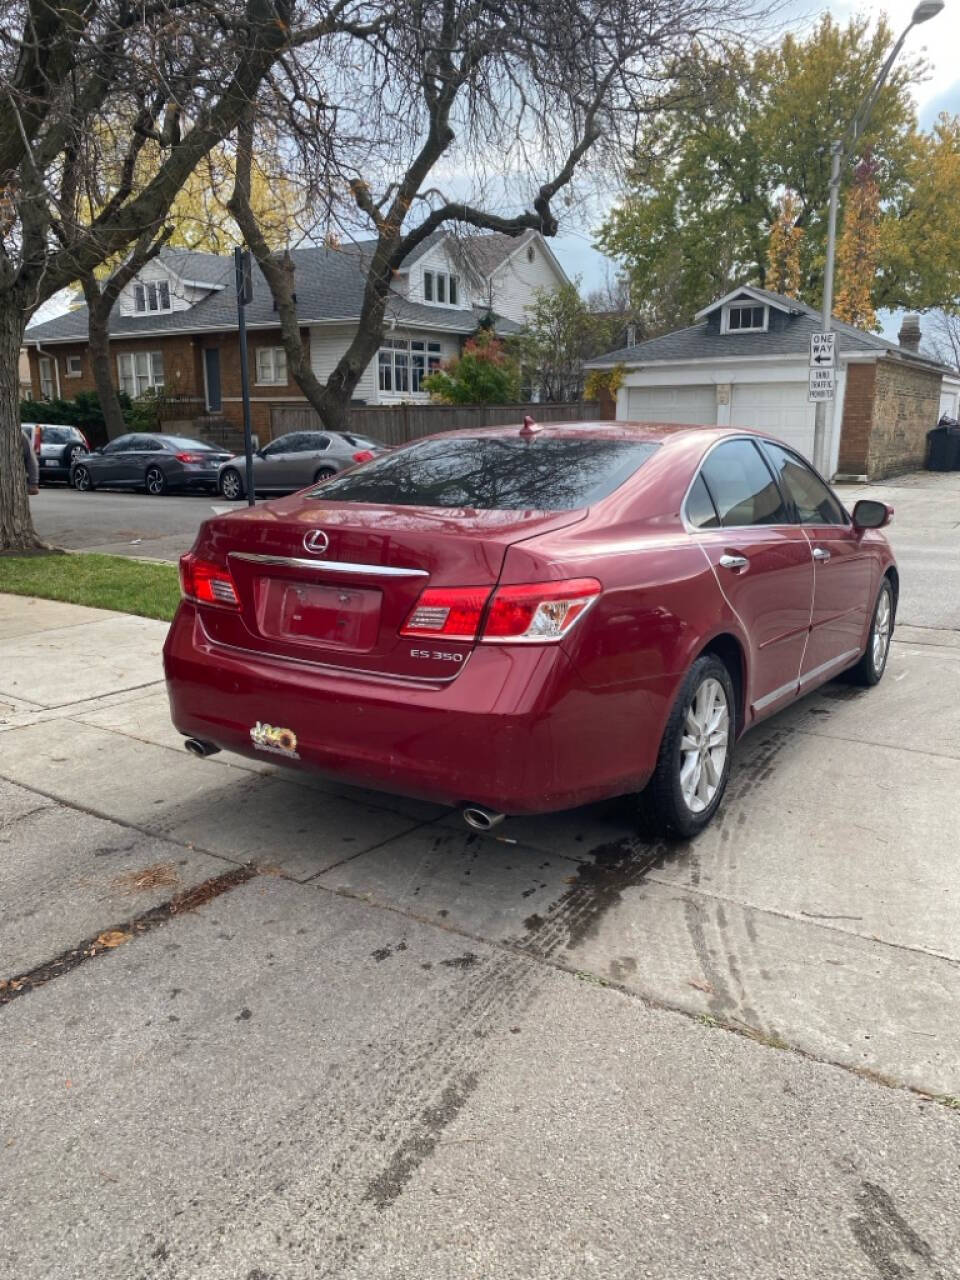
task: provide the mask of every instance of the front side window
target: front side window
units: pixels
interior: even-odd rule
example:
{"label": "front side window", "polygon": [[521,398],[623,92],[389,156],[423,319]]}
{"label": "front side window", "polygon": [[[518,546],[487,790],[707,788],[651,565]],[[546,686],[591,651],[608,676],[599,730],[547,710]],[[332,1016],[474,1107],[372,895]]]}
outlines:
{"label": "front side window", "polygon": [[169,282],[163,280],[154,282],[136,283],[133,290],[134,300],[134,308],[137,313],[150,313],[171,311],[171,300]]}
{"label": "front side window", "polygon": [[287,385],[287,374],[286,351],[282,346],[275,348],[258,348],[256,355],[256,380],[258,384],[279,385]]}
{"label": "front side window", "polygon": [[119,390],[134,399],[141,397],[149,390],[162,390],[164,382],[163,356],[161,352],[138,352],[120,354],[117,358]]}
{"label": "front side window", "polygon": [[38,363],[41,399],[50,400],[54,398],[55,392],[52,359],[48,357],[39,357]]}
{"label": "front side window", "polygon": [[719,444],[708,456],[701,469],[701,474],[723,527],[738,527],[789,523],[790,519],[774,477],[756,445],[751,440],[739,439]]}
{"label": "front side window", "polygon": [[810,524],[845,525],[847,521],[840,504],[825,484],[801,458],[791,452],[773,443],[765,443],[765,448],[773,464],[782,488],[794,505],[801,523]]}
{"label": "front side window", "polygon": [[730,305],[728,313],[728,331],[763,331],[766,327],[766,308],[761,305]]}
{"label": "front side window", "polygon": [[328,501],[460,509],[565,511],[582,508],[605,497],[625,482],[660,447],[656,443],[611,439],[587,439],[582,436],[551,436],[530,442],[519,437],[471,437],[458,435],[428,440],[396,451],[328,481],[314,495]]}

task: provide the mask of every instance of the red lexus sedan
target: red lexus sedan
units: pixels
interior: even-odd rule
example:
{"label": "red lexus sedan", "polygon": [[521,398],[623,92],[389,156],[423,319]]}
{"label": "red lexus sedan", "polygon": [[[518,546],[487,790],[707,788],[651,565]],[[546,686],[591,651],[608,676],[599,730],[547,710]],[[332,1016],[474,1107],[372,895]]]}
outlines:
{"label": "red lexus sedan", "polygon": [[883,675],[897,605],[898,573],[882,528],[893,513],[883,502],[860,500],[850,516],[823,480],[788,446],[758,434],[727,429],[606,422],[538,428],[528,420],[523,426],[446,433],[406,446],[302,493],[207,521],[181,564],[183,599],[166,640],[164,658],[173,722],[197,756],[222,748],[326,773],[348,782],[462,806],[469,824],[486,829],[506,814],[545,812],[626,793],[642,793],[645,808],[666,834],[689,837],[706,826],[723,798],[735,741],[751,726],[844,671],[868,686]]}

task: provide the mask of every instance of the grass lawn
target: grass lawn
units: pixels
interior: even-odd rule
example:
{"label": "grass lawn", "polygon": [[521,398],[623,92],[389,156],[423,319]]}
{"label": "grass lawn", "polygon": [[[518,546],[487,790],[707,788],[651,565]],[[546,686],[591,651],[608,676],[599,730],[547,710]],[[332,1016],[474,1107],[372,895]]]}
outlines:
{"label": "grass lawn", "polygon": [[0,555],[0,592],[33,596],[119,611],[162,620],[171,620],[180,597],[177,566],[160,563],[150,564],[114,556],[94,554],[51,554],[26,556]]}

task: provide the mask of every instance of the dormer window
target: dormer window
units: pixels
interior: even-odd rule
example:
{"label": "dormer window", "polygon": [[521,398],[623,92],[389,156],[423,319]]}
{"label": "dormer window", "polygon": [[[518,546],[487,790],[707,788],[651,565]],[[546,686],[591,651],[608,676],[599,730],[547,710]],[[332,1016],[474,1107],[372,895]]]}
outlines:
{"label": "dormer window", "polygon": [[169,282],[164,280],[154,282],[144,283],[136,283],[133,290],[134,298],[134,312],[140,314],[166,312],[171,311],[171,300]]}
{"label": "dormer window", "polygon": [[423,278],[424,301],[440,303],[444,305],[457,306],[459,302],[459,284],[457,276],[444,272],[424,271]]}
{"label": "dormer window", "polygon": [[755,332],[765,331],[768,327],[768,309],[765,305],[733,303],[726,308],[725,321],[725,331],[730,333]]}

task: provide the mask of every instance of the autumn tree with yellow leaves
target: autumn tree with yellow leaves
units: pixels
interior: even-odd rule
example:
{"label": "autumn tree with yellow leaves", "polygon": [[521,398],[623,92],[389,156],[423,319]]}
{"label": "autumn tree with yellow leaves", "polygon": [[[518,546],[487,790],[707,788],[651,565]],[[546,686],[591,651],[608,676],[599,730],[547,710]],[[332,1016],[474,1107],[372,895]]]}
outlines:
{"label": "autumn tree with yellow leaves", "polygon": [[796,195],[788,189],[780,201],[777,215],[770,232],[767,253],[767,268],[765,284],[770,290],[792,297],[799,297],[803,281],[803,268],[802,255],[804,232],[798,221],[801,211]]}
{"label": "autumn tree with yellow leaves", "polygon": [[833,311],[838,319],[861,328],[872,329],[877,328],[877,318],[872,299],[879,263],[881,243],[881,218],[880,195],[871,159],[867,156],[857,167],[854,181],[846,200],[842,230],[837,249],[837,287]]}

